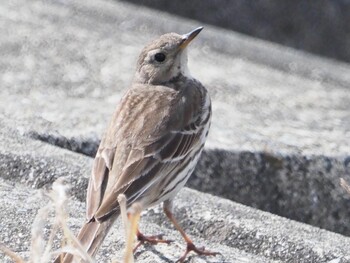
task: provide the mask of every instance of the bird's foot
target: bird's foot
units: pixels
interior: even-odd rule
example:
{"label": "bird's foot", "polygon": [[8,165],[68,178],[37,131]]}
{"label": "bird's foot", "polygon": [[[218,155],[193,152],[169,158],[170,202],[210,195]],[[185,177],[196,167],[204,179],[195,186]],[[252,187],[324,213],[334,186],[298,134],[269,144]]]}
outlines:
{"label": "bird's foot", "polygon": [[186,258],[189,252],[193,251],[199,255],[210,256],[215,256],[221,253],[217,252],[212,252],[207,250],[206,251],[204,247],[198,248],[191,242],[189,242],[188,241],[186,250],[185,252],[177,262],[182,263]]}
{"label": "bird's foot", "polygon": [[135,253],[138,248],[139,247],[144,244],[147,243],[154,245],[159,244],[157,243],[162,243],[169,244],[173,242],[173,240],[169,240],[163,239],[163,235],[162,234],[158,235],[150,236],[146,236],[139,232],[138,234],[137,232],[137,240],[139,241],[135,248],[134,248],[133,252]]}

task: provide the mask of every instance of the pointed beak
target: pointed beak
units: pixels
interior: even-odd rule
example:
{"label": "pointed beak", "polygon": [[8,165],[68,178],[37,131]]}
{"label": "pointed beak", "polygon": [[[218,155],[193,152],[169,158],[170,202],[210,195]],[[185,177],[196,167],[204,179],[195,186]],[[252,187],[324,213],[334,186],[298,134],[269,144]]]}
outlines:
{"label": "pointed beak", "polygon": [[182,39],[183,39],[182,43],[180,45],[180,49],[185,49],[192,40],[200,33],[203,28],[204,27],[199,27],[190,32],[186,34],[182,35]]}

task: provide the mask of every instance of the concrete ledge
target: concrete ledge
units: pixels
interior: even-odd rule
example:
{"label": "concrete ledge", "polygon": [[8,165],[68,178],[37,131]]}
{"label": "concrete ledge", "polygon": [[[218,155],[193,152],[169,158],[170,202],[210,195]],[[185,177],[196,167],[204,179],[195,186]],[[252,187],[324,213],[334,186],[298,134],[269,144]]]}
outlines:
{"label": "concrete ledge", "polygon": [[[184,189],[176,200],[176,215],[185,229],[195,240],[211,249],[220,251],[224,256],[215,258],[208,258],[204,261],[201,257],[193,257],[191,262],[285,262],[296,260],[300,262],[328,262],[333,259],[340,263],[349,260],[350,239],[346,237],[264,212],[207,194],[188,189]],[[47,204],[48,200],[37,194],[37,190],[27,188],[32,183],[19,177],[13,176],[10,182],[0,178],[0,211],[2,211],[2,221],[0,225],[0,240],[23,256],[27,256],[30,244],[30,229],[37,210]],[[182,243],[180,237],[163,216],[161,207],[156,207],[143,214],[140,228],[152,233],[163,233],[167,236],[175,239],[175,244],[167,246],[147,247],[136,254],[139,262],[172,262],[180,255],[183,247],[176,245]],[[45,185],[59,174],[52,177],[45,176],[52,174],[51,165],[43,165],[39,168],[37,163],[43,161],[42,156],[36,156],[31,160],[17,157],[13,152],[12,156],[16,163],[16,168],[13,168],[14,174],[18,171],[32,171],[39,185]],[[121,257],[123,244],[123,233],[119,221],[101,250],[97,262],[105,262],[113,256]],[[84,204],[72,199],[69,203],[67,208],[70,213],[69,223],[72,229],[77,231],[84,219]],[[89,167],[92,159],[73,153],[68,153],[69,157],[61,160],[60,167],[77,167],[76,160],[80,160],[79,165],[83,167]],[[80,193],[85,191],[80,184],[82,180],[86,182],[84,170],[70,169],[74,171],[74,176],[68,177],[75,188],[72,192],[77,194],[80,200]],[[56,155],[66,155],[66,150],[48,146],[34,141],[33,145],[45,147],[47,157],[52,158],[58,162]],[[0,262],[7,262],[4,256],[0,254]],[[2,149],[0,156],[2,162],[4,154]],[[19,181],[25,181],[25,185],[20,184]],[[5,137],[0,140],[9,142]],[[29,146],[31,142],[27,141],[25,145]]]}
{"label": "concrete ledge", "polygon": [[[350,235],[350,226],[345,219],[350,217],[349,196],[339,185],[339,179],[349,174],[349,157],[344,156],[330,157],[324,155],[302,156],[295,154],[274,154],[266,152],[234,151],[206,148],[195,171],[189,180],[187,186],[257,208],[275,214],[347,235]],[[93,157],[99,143],[98,139],[83,140],[79,138],[68,139],[60,135],[31,133],[30,136],[35,139]]]}
{"label": "concrete ledge", "polygon": [[[214,116],[207,148],[194,175],[189,183],[191,187],[219,195],[262,209],[334,231],[349,235],[349,196],[338,186],[341,177],[350,182],[349,142],[350,138],[350,94],[348,90],[350,83],[350,69],[349,65],[323,59],[214,27],[207,26],[190,51],[190,67],[194,75],[208,87],[213,99]],[[58,176],[68,176],[73,186],[72,193],[80,200],[84,199],[86,178],[90,173],[91,159],[71,151],[92,155],[101,135],[123,91],[130,84],[137,55],[146,42],[162,33],[171,31],[186,32],[197,26],[197,22],[178,18],[152,10],[116,1],[27,1],[22,0],[14,2],[1,1],[0,8],[5,26],[0,28],[0,102],[0,177],[9,182],[20,182],[29,187],[48,187]],[[239,221],[239,213],[233,229],[215,221],[210,212],[208,218],[193,215],[195,223],[214,232],[219,225],[218,232],[201,236],[209,239],[213,248],[217,239],[230,249],[226,250],[230,261],[235,259],[235,255],[230,254],[231,248],[244,249],[238,253],[248,254],[248,262],[287,261],[297,254],[305,262],[326,262],[332,259],[346,260],[348,238],[244,207],[249,217],[255,213],[260,216],[248,227]],[[199,194],[198,205],[201,198],[211,204],[229,202],[226,213],[237,212],[234,203]],[[270,218],[278,228],[261,230]],[[9,226],[6,242],[12,246],[16,239],[12,240]],[[290,236],[288,222],[292,222],[295,239]],[[6,218],[9,211],[5,209],[1,217]],[[318,238],[319,247],[311,245]],[[215,207],[208,207],[209,211],[217,211]],[[198,215],[206,213],[198,210]]]}

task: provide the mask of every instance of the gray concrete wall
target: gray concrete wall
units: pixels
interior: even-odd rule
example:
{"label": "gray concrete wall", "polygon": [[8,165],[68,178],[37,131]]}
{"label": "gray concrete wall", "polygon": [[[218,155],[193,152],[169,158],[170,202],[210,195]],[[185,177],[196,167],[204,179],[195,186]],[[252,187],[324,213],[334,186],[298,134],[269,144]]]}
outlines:
{"label": "gray concrete wall", "polygon": [[166,12],[220,27],[225,28],[259,38],[309,52],[332,58],[349,62],[350,60],[349,42],[350,38],[349,26],[350,20],[350,2],[345,0],[335,0],[331,1],[325,0],[312,1],[304,0],[290,0],[286,1],[272,0],[249,1],[243,0],[210,0],[206,1],[200,0],[189,1],[135,0],[126,0],[126,1],[135,3],[158,9]]}

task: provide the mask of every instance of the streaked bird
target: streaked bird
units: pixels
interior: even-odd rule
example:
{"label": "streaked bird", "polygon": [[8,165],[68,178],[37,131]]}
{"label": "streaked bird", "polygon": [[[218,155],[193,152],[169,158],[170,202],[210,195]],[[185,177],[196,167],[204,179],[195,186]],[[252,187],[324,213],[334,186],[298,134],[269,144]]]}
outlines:
{"label": "streaked bird", "polygon": [[[174,197],[185,184],[195,167],[203,149],[209,130],[211,115],[211,103],[209,95],[205,87],[190,75],[187,66],[186,46],[201,32],[202,26],[187,34],[181,35],[174,33],[169,33],[161,36],[145,47],[139,56],[135,76],[131,86],[121,100],[104,135],[95,158],[87,192],[87,221],[83,226],[78,235],[79,240],[88,254],[94,257],[112,225],[121,212],[117,198],[119,194],[124,194],[127,199],[127,208],[137,201],[145,209],[163,202],[164,212],[181,234],[187,243],[186,251],[178,261],[183,262],[190,250],[202,255],[216,255],[217,253],[208,251],[203,248],[197,248],[176,221],[172,213]],[[138,230],[138,239],[142,242],[158,243],[168,241],[151,237],[146,237]],[[66,254],[59,257],[55,262],[72,262],[73,256]]]}

